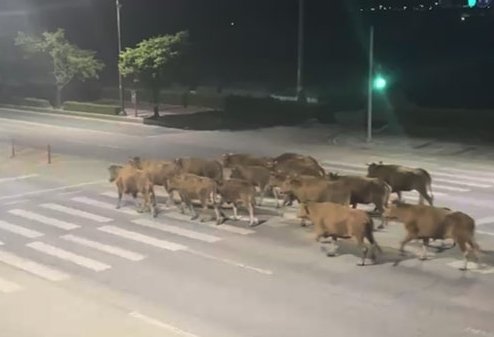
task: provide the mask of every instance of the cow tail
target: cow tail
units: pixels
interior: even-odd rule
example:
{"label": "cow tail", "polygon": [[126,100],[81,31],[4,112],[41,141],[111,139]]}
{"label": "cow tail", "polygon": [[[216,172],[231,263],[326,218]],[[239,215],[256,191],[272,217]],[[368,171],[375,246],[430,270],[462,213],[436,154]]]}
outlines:
{"label": "cow tail", "polygon": [[424,175],[426,178],[427,189],[430,194],[430,196],[433,200],[432,182],[432,178],[430,174],[425,170],[424,169],[420,169],[420,170]]}

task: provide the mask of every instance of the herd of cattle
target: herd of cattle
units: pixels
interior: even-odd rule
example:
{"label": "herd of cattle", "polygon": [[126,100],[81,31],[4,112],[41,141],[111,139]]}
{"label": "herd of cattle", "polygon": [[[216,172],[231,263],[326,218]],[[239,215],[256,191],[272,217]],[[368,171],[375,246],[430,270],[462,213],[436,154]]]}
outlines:
{"label": "herd of cattle", "polygon": [[[452,239],[464,255],[464,264],[462,269],[466,269],[468,258],[478,260],[479,247],[474,238],[475,224],[473,219],[465,213],[445,208],[434,207],[431,186],[431,176],[426,170],[379,163],[368,164],[368,176],[342,176],[328,172],[312,157],[294,153],[285,153],[275,158],[257,157],[247,154],[224,154],[220,160],[209,160],[197,158],[180,158],[173,160],[142,160],[136,156],[123,165],[112,165],[108,168],[110,175],[110,182],[114,182],[118,190],[117,208],[120,207],[123,194],[132,195],[140,212],[150,211],[153,217],[157,216],[157,207],[154,186],[163,186],[169,196],[167,203],[175,202],[174,193],[180,197],[180,211],[185,214],[185,207],[189,208],[193,219],[200,217],[193,206],[193,201],[199,201],[204,212],[210,207],[214,208],[216,224],[220,224],[227,219],[222,210],[222,205],[231,204],[233,209],[233,219],[238,219],[238,205],[244,206],[249,211],[249,222],[251,226],[258,223],[255,213],[257,205],[262,205],[265,193],[272,193],[278,207],[290,205],[296,200],[299,205],[298,216],[305,227],[307,221],[313,224],[316,240],[329,239],[334,249],[329,255],[334,254],[336,239],[341,238],[354,238],[362,251],[362,266],[368,258],[375,263],[377,251],[382,251],[374,238],[374,225],[371,213],[375,214],[381,218],[380,228],[387,226],[388,220],[396,220],[405,224],[406,236],[400,243],[400,252],[404,254],[404,245],[413,240],[422,240],[422,259],[426,259],[427,249],[430,240]],[[419,205],[406,204],[400,200],[403,191],[417,191],[420,196]],[[376,207],[373,212],[357,209],[357,204],[372,204]],[[390,202],[391,193],[397,193],[397,200]],[[141,206],[137,200],[138,194],[144,198]],[[364,243],[365,238],[370,244],[370,250]],[[430,205],[424,205],[424,198]]]}

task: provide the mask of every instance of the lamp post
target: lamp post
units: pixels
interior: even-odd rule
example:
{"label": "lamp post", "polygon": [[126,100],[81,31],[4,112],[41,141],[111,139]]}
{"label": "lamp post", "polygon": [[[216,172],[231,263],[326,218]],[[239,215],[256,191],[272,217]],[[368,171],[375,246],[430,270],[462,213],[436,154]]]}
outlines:
{"label": "lamp post", "polygon": [[374,57],[374,28],[375,27],[371,26],[370,31],[369,54],[369,63],[368,86],[368,91],[367,114],[367,141],[369,144],[372,140],[372,112],[373,96],[373,79]]}
{"label": "lamp post", "polygon": [[298,39],[298,56],[297,79],[297,100],[300,102],[306,102],[306,99],[303,86],[303,76],[304,54],[304,0],[299,0],[299,6]]}
{"label": "lamp post", "polygon": [[[122,4],[121,6],[120,0],[116,0],[117,23],[118,45],[118,57],[117,62],[118,62],[122,51],[121,30],[121,10]],[[122,115],[126,115],[125,109],[124,98],[124,92],[123,81],[121,73],[119,68],[118,67],[119,85],[119,97],[121,108],[121,113]]]}

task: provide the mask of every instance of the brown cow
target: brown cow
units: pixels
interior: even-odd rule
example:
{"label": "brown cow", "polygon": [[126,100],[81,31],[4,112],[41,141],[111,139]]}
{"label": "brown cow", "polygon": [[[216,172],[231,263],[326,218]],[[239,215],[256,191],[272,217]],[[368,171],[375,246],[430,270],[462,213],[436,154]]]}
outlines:
{"label": "brown cow", "polygon": [[[298,216],[304,219],[309,219],[314,225],[316,242],[323,238],[331,238],[331,243],[335,242],[339,238],[354,238],[362,251],[362,261],[359,265],[364,267],[369,250],[364,243],[364,238],[371,244],[370,254],[370,258],[374,263],[376,260],[375,250],[382,251],[374,238],[373,233],[374,228],[372,218],[364,211],[350,208],[330,202],[316,203],[310,202],[301,205],[299,211]],[[333,253],[328,253],[328,256],[334,255],[334,250]]]}
{"label": "brown cow", "polygon": [[427,247],[430,239],[437,240],[451,239],[458,245],[464,256],[465,265],[461,270],[467,269],[468,256],[470,252],[477,259],[476,253],[479,251],[479,247],[474,238],[475,228],[475,221],[469,216],[461,212],[455,212],[445,208],[437,208],[432,206],[418,205],[411,205],[402,203],[398,203],[385,210],[384,214],[387,218],[394,219],[404,223],[407,234],[405,238],[401,241],[400,252],[404,255],[404,246],[409,242],[413,240],[422,240],[422,253],[419,259],[424,260],[427,258]]}
{"label": "brown cow", "polygon": [[[339,181],[349,188],[351,195],[351,200],[350,202],[353,208],[356,208],[357,204],[369,204],[373,203],[378,214],[382,216],[384,209],[388,204],[391,191],[391,187],[387,183],[376,178],[371,178],[360,176],[339,176],[338,174],[330,173],[328,177],[330,181]],[[384,219],[383,222],[378,228],[383,228]]]}
{"label": "brown cow", "polygon": [[[266,192],[270,189],[270,182],[271,172],[268,168],[261,166],[249,166],[237,165],[232,168],[230,178],[237,179],[241,179],[247,181],[260,189],[260,195],[259,206],[262,205],[263,200]],[[275,191],[274,190],[275,197],[277,201],[277,207],[279,207],[278,199]]]}
{"label": "brown cow", "polygon": [[424,197],[432,207],[433,203],[433,198],[431,186],[431,176],[426,170],[418,168],[411,168],[399,165],[385,165],[381,162],[378,164],[374,163],[368,164],[368,172],[367,176],[373,178],[377,178],[388,183],[391,187],[392,193],[397,193],[400,201],[401,201],[401,192],[416,190],[420,195],[420,204],[423,204]]}
{"label": "brown cow", "polygon": [[326,175],[325,171],[313,157],[307,156],[291,153],[285,153],[274,159],[273,171],[283,172],[289,174],[308,175],[322,177]]}
{"label": "brown cow", "polygon": [[179,158],[175,160],[175,161],[180,169],[183,173],[187,173],[194,174],[199,176],[206,177],[213,179],[217,183],[221,183],[223,179],[223,168],[220,162],[213,160],[207,160],[199,158]]}
{"label": "brown cow", "polygon": [[[244,207],[248,208],[249,216],[249,225],[253,226],[259,222],[254,216],[255,206],[255,199],[256,191],[254,185],[247,181],[239,179],[230,179],[224,181],[218,188],[218,193],[220,194],[222,202],[224,202],[232,204],[234,213],[234,219],[237,220],[238,218],[238,213],[237,208],[239,203],[242,203]],[[219,211],[224,218],[223,212]]]}
{"label": "brown cow", "polygon": [[227,153],[222,156],[222,163],[225,168],[232,168],[238,165],[243,166],[256,166],[271,167],[273,166],[273,162],[272,158],[264,157],[255,157],[249,154],[233,153]]}
{"label": "brown cow", "polygon": [[[181,213],[185,214],[184,204],[189,207],[192,214],[193,214],[191,220],[196,220],[199,216],[193,207],[192,200],[195,199],[199,199],[204,213],[208,208],[208,200],[211,200],[212,202],[216,217],[216,222],[219,226],[222,220],[218,208],[217,199],[216,198],[218,190],[218,185],[213,179],[188,173],[179,173],[168,179],[167,184],[168,193],[171,194],[174,190],[178,193],[182,201],[181,206]],[[200,220],[205,222],[205,217]]]}
{"label": "brown cow", "polygon": [[[110,165],[108,169],[110,176],[109,181],[113,183],[117,186],[118,194],[118,199],[116,207],[118,210],[121,206],[121,202],[123,194],[130,194],[134,199],[138,208],[138,212],[142,213],[147,210],[150,210],[153,217],[157,217],[156,201],[153,184],[149,177],[144,171],[136,169],[134,166],[130,165],[120,166],[122,165]],[[144,200],[142,206],[140,206],[137,200],[138,194],[142,194]]]}
{"label": "brown cow", "polygon": [[[130,164],[135,166],[137,168],[143,170],[147,173],[154,185],[163,186],[166,191],[166,183],[169,178],[178,172],[179,168],[177,164],[173,161],[167,160],[143,160],[139,157],[135,157],[130,160]],[[169,196],[167,203],[168,205],[170,203],[172,196]]]}

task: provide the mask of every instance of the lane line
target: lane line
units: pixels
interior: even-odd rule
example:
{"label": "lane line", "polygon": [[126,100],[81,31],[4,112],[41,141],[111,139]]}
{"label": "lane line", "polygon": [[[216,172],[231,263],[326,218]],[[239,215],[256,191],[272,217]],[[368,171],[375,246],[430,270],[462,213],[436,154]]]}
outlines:
{"label": "lane line", "polygon": [[475,222],[477,226],[480,226],[489,224],[494,223],[494,216],[490,217],[487,217],[479,219],[478,218]]}
{"label": "lane line", "polygon": [[36,174],[28,174],[30,175],[25,175],[13,177],[0,178],[0,183],[12,181],[16,181],[28,179],[37,177],[40,175]]}
{"label": "lane line", "polygon": [[138,215],[138,212],[136,210],[132,210],[125,208],[116,209],[116,205],[110,203],[104,202],[94,199],[87,197],[75,197],[70,200],[74,201],[91,206],[113,211],[130,215]]}
{"label": "lane line", "polygon": [[484,178],[476,176],[469,176],[457,174],[447,173],[435,171],[433,175],[441,176],[453,178],[460,180],[483,183],[494,184],[494,179]]}
{"label": "lane line", "polygon": [[60,191],[66,190],[66,189],[79,187],[92,185],[96,185],[104,183],[108,183],[108,181],[106,180],[99,180],[97,181],[89,182],[72,185],[70,185],[54,188],[33,191],[0,197],[0,200],[13,199],[28,196],[46,193]]}
{"label": "lane line", "polygon": [[472,190],[463,188],[449,186],[434,184],[433,182],[432,187],[433,190],[437,189],[449,191],[462,192],[468,192]]}
{"label": "lane line", "polygon": [[462,185],[472,187],[484,188],[488,188],[492,187],[492,185],[476,183],[471,182],[467,182],[455,180],[441,178],[437,178],[433,176],[433,181],[441,182],[446,183],[454,184],[458,185]]}
{"label": "lane line", "polygon": [[0,220],[0,229],[6,231],[28,238],[32,239],[37,238],[44,236],[44,234],[40,232],[33,230],[4,221]]}
{"label": "lane line", "polygon": [[167,250],[174,251],[186,250],[187,248],[186,246],[152,237],[136,232],[127,230],[114,226],[107,225],[102,227],[98,228],[100,231],[118,236],[124,238],[135,241],[155,247]]}
{"label": "lane line", "polygon": [[328,171],[333,172],[345,172],[346,174],[353,175],[365,176],[367,173],[366,171],[362,170],[363,171],[353,169],[343,168],[333,166],[329,166],[323,165],[323,168]]}
{"label": "lane line", "polygon": [[218,237],[201,233],[186,229],[161,223],[154,221],[143,219],[132,220],[132,223],[145,227],[154,229],[165,232],[174,234],[192,239],[210,243],[221,241],[222,239]]}
{"label": "lane line", "polygon": [[13,209],[8,211],[10,213],[17,216],[21,217],[47,225],[61,229],[66,230],[71,230],[81,227],[75,224],[64,221],[49,217],[47,217],[37,213],[25,210],[19,209]]}
{"label": "lane line", "polygon": [[146,258],[146,256],[135,252],[131,251],[115,246],[111,245],[103,244],[99,242],[90,240],[79,236],[69,234],[60,237],[63,239],[84,246],[91,248],[110,254],[132,261],[140,261]]}
{"label": "lane line", "polygon": [[[116,191],[112,190],[113,191],[106,191],[99,194],[106,197],[114,198],[116,198],[118,197],[118,193]],[[168,197],[168,193],[166,193],[162,187],[161,189],[159,185],[158,188],[155,189],[155,195],[159,197]]]}
{"label": "lane line", "polygon": [[101,223],[112,222],[114,219],[102,216],[76,209],[53,203],[40,204],[40,207],[48,209],[75,216]]}
{"label": "lane line", "polygon": [[39,241],[35,241],[27,244],[26,246],[35,250],[60,259],[71,262],[78,265],[97,272],[106,270],[111,268],[111,266],[106,264],[65,250]]}
{"label": "lane line", "polygon": [[20,200],[16,200],[4,203],[3,204],[3,205],[8,206],[9,206],[22,203],[24,203],[30,201],[26,199],[22,199]]}
{"label": "lane line", "polygon": [[226,231],[231,233],[243,235],[248,235],[256,233],[254,230],[247,229],[226,224],[217,225],[214,223],[202,223],[198,221],[194,221],[190,220],[190,216],[182,214],[176,213],[168,213],[164,216],[174,219],[190,223],[194,223],[198,224],[202,226],[206,226],[218,230]]}
{"label": "lane line", "polygon": [[[468,261],[467,267],[469,271],[482,274],[494,274],[494,268],[483,267],[483,268],[478,264],[474,262]],[[456,269],[463,267],[464,263],[463,261],[459,260],[448,263],[447,264],[447,265]]]}
{"label": "lane line", "polygon": [[477,229],[476,233],[477,233],[490,236],[494,236],[494,232],[478,231]]}
{"label": "lane line", "polygon": [[224,258],[222,258],[201,252],[193,250],[188,250],[189,253],[208,259],[213,260],[231,265],[237,267],[256,272],[261,274],[268,275],[273,275],[273,271],[256,267],[255,267],[239,262]]}
{"label": "lane line", "polygon": [[364,170],[365,171],[367,171],[367,166],[365,163],[361,164],[357,164],[345,162],[338,162],[326,161],[322,161],[323,166],[325,166],[325,165],[330,167],[333,166],[339,167],[340,166],[347,167]]}
{"label": "lane line", "polygon": [[163,329],[178,335],[185,337],[200,337],[196,335],[185,331],[171,325],[163,322],[159,320],[142,314],[136,311],[134,311],[129,313],[129,316],[142,321],[150,325],[152,325]]}
{"label": "lane line", "polygon": [[5,293],[11,293],[16,292],[21,290],[22,288],[21,286],[15,283],[8,281],[4,279],[0,278],[0,292]]}
{"label": "lane line", "polygon": [[442,171],[448,172],[465,174],[476,175],[484,175],[487,177],[485,178],[490,178],[494,179],[494,174],[493,172],[485,171],[480,171],[476,169],[468,170],[470,169],[462,169],[454,168],[442,167],[437,170]]}
{"label": "lane line", "polygon": [[27,259],[18,256],[12,253],[5,251],[0,250],[0,262],[4,263],[22,270],[47,280],[56,282],[65,280],[71,278],[68,274]]}

